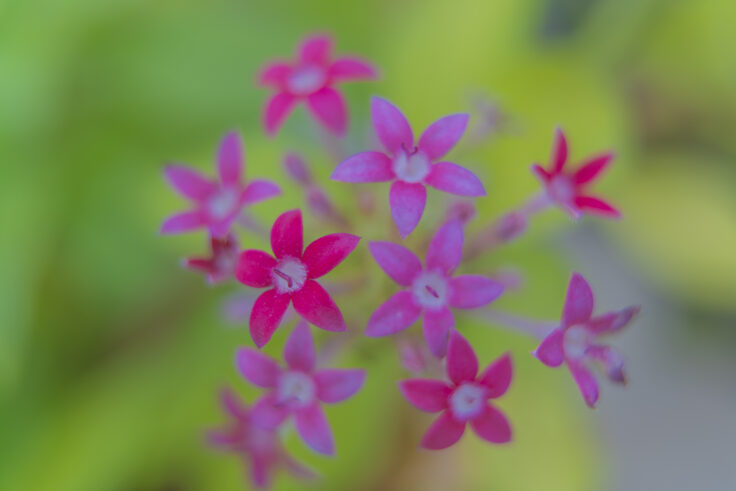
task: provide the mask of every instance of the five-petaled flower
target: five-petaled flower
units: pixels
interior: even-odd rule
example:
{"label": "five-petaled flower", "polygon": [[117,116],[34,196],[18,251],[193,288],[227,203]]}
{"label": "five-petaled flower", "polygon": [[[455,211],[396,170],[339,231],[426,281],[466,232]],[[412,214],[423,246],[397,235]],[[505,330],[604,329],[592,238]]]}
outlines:
{"label": "five-petaled flower", "polygon": [[266,66],[259,75],[259,84],[276,89],[276,94],[269,99],[265,107],[263,119],[267,133],[272,135],[277,132],[298,102],[305,101],[308,109],[319,123],[323,125],[326,129],[339,136],[345,133],[347,126],[347,109],[342,94],[333,88],[336,83],[365,79],[373,79],[377,77],[377,71],[370,63],[355,57],[341,57],[333,61],[332,56],[333,41],[329,36],[320,35],[307,38],[300,44],[295,61],[276,61]]}
{"label": "five-petaled flower", "polygon": [[510,442],[512,431],[504,413],[488,402],[505,394],[511,382],[513,369],[510,354],[504,354],[492,363],[478,376],[478,361],[470,344],[457,332],[452,332],[449,344],[446,368],[450,383],[441,380],[421,379],[410,379],[400,382],[399,387],[405,398],[420,410],[434,413],[442,411],[441,415],[434,422],[424,436],[421,442],[423,448],[434,450],[446,448],[457,442],[463,434],[467,423],[471,425],[477,435],[487,441],[498,444]]}
{"label": "five-petaled flower", "polygon": [[640,310],[640,306],[631,306],[618,311],[609,312],[593,317],[594,297],[590,286],[580,274],[573,273],[568,288],[562,314],[561,326],[550,332],[533,354],[547,366],[556,367],[566,363],[588,406],[594,407],[599,397],[598,384],[592,373],[586,365],[587,361],[600,362],[605,368],[609,379],[617,383],[625,383],[622,357],[611,347],[597,343],[601,336],[617,332],[627,326]]}
{"label": "five-petaled flower", "polygon": [[423,330],[427,345],[434,355],[441,358],[446,353],[448,336],[455,323],[453,314],[449,308],[472,309],[486,305],[500,296],[504,288],[501,283],[480,275],[465,275],[451,276],[461,262],[464,237],[463,228],[459,220],[451,220],[438,229],[428,248],[424,269],[419,259],[408,249],[398,244],[387,242],[370,242],[369,247],[375,260],[391,279],[407,289],[398,292],[376,309],[369,319],[365,334],[374,337],[390,335],[409,327],[424,313]]}
{"label": "five-petaled flower", "polygon": [[284,358],[288,368],[282,369],[276,362],[259,351],[251,348],[242,348],[238,351],[236,361],[241,374],[254,385],[272,390],[261,398],[254,407],[253,414],[257,423],[265,428],[275,428],[282,424],[288,416],[293,414],[297,431],[305,443],[316,452],[332,456],[335,450],[334,437],[320,403],[334,404],[353,396],[361,387],[365,378],[364,370],[342,369],[327,369],[315,370],[315,361],[316,355],[313,339],[308,325],[302,321],[294,328],[284,348]]}
{"label": "five-petaled flower", "polygon": [[575,219],[579,218],[583,213],[599,215],[611,218],[620,218],[620,212],[610,204],[600,198],[588,194],[587,188],[605,169],[610,163],[614,157],[613,153],[605,153],[587,160],[574,171],[566,171],[565,167],[568,160],[568,146],[566,138],[562,130],[557,127],[550,163],[547,169],[538,164],[532,165],[532,171],[540,180],[545,187],[547,197],[554,203],[561,207]]}
{"label": "five-petaled flower", "polygon": [[245,285],[256,288],[273,287],[257,297],[250,318],[250,331],[255,344],[260,348],[267,343],[278,326],[291,301],[296,311],[307,321],[327,331],[345,331],[343,315],[326,290],[315,280],[329,272],[340,263],[354,250],[360,238],[351,234],[337,233],[321,237],[310,244],[303,250],[303,231],[301,210],[293,210],[284,213],[275,220],[271,232],[271,245],[275,258],[267,253],[259,250],[246,250],[241,253],[235,271],[236,278]]}
{"label": "five-petaled flower", "polygon": [[211,257],[194,257],[186,258],[183,263],[185,267],[205,273],[210,284],[219,283],[233,276],[238,257],[239,249],[238,242],[236,238],[233,234],[229,234],[223,238],[212,236],[210,238]]}
{"label": "five-petaled flower", "polygon": [[246,185],[243,178],[244,156],[243,144],[238,134],[231,132],[225,136],[221,143],[217,157],[217,164],[220,182],[214,182],[204,177],[195,171],[181,165],[171,165],[166,167],[165,176],[176,191],[193,202],[195,206],[193,210],[171,216],[162,225],[161,232],[168,234],[185,232],[202,227],[208,227],[212,236],[221,237],[228,233],[233,222],[245,206],[273,197],[280,193],[280,188],[275,184],[266,180],[254,180]]}
{"label": "five-petaled flower", "polygon": [[439,160],[455,146],[465,131],[468,121],[468,114],[455,114],[444,117],[431,124],[422,134],[415,147],[412,129],[402,112],[389,102],[379,97],[373,97],[371,101],[371,116],[376,133],[387,153],[372,151],[358,153],[339,164],[332,174],[331,179],[344,182],[382,182],[393,181],[390,189],[389,200],[392,216],[402,237],[406,237],[415,229],[421,218],[426,204],[426,185],[456,195],[478,197],[486,194],[483,184],[473,173],[454,163]]}
{"label": "five-petaled flower", "polygon": [[207,436],[210,444],[219,449],[237,454],[248,465],[250,477],[255,487],[266,488],[270,485],[274,473],[282,467],[296,477],[305,478],[315,477],[313,472],[302,465],[285,452],[277,432],[272,429],[266,429],[254,423],[253,410],[242,403],[232,391],[226,389],[221,392],[220,397],[222,407],[229,418],[228,424],[224,428],[209,431]]}

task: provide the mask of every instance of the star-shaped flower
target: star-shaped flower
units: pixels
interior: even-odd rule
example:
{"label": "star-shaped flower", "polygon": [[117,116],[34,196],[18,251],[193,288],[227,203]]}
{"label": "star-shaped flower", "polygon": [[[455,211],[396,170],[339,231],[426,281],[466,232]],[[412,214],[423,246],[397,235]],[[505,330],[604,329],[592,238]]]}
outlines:
{"label": "star-shaped flower", "polygon": [[376,337],[394,334],[410,326],[424,313],[423,326],[424,335],[429,348],[436,357],[443,357],[446,351],[449,332],[455,323],[453,313],[449,308],[472,309],[486,305],[500,296],[504,288],[502,284],[492,279],[479,275],[466,275],[452,276],[461,261],[464,237],[463,228],[458,220],[453,220],[440,227],[429,245],[424,268],[418,258],[408,249],[400,245],[388,242],[370,242],[369,247],[375,260],[388,276],[400,285],[408,288],[398,292],[376,309],[370,318],[365,332],[367,336]]}
{"label": "star-shaped flower", "polygon": [[358,244],[360,238],[351,234],[339,233],[327,235],[316,240],[303,249],[303,231],[301,210],[293,210],[284,213],[274,222],[271,232],[271,245],[275,258],[267,253],[259,250],[245,250],[240,255],[235,273],[237,279],[248,286],[256,288],[272,287],[259,296],[254,305],[250,318],[250,331],[255,344],[260,348],[266,344],[278,326],[291,301],[296,311],[307,321],[323,329],[331,331],[343,331],[346,327],[341,312],[325,289],[315,280],[329,272],[346,258]]}
{"label": "star-shaped flower", "polygon": [[513,369],[510,355],[506,354],[491,363],[478,378],[478,361],[472,347],[456,330],[451,336],[449,344],[446,369],[450,382],[428,379],[410,379],[400,382],[399,387],[405,398],[420,410],[434,413],[442,411],[441,415],[434,422],[424,436],[421,442],[423,448],[434,450],[446,448],[457,442],[463,434],[468,422],[477,435],[487,441],[499,444],[509,442],[512,436],[512,431],[504,413],[488,402],[505,394],[511,382]]}
{"label": "star-shaped flower", "polygon": [[299,45],[294,62],[276,61],[266,66],[260,74],[259,81],[261,85],[275,89],[276,93],[270,98],[265,107],[263,119],[266,132],[270,135],[276,134],[288,116],[298,103],[304,101],[308,109],[315,119],[329,131],[339,136],[344,134],[347,128],[347,108],[342,95],[334,87],[337,83],[366,79],[375,79],[378,71],[370,64],[356,57],[342,57],[332,60],[333,41],[329,36],[319,35],[307,38]]}
{"label": "star-shaped flower", "polygon": [[190,269],[200,271],[206,274],[210,284],[219,283],[233,276],[238,256],[239,248],[237,239],[233,234],[229,234],[225,237],[221,238],[210,236],[211,257],[192,257],[184,259],[184,266]]}
{"label": "star-shaped flower", "polygon": [[280,188],[275,184],[266,180],[254,180],[246,185],[244,181],[244,153],[242,140],[235,132],[226,135],[222,141],[217,158],[219,182],[214,182],[204,177],[195,171],[181,165],[171,165],[166,167],[165,176],[175,190],[193,202],[194,206],[193,210],[171,216],[162,225],[161,232],[168,234],[180,233],[203,227],[208,227],[212,236],[221,237],[227,234],[232,224],[244,207],[280,194]]}
{"label": "star-shaped flower", "polygon": [[308,326],[305,322],[300,322],[292,332],[284,348],[284,358],[288,368],[282,369],[276,362],[259,351],[251,348],[242,348],[238,351],[236,361],[241,374],[254,385],[272,390],[256,404],[253,411],[256,422],[267,428],[274,428],[283,423],[288,416],[293,414],[297,431],[305,443],[317,452],[333,456],[335,449],[334,439],[328,422],[322,408],[321,403],[331,404],[340,402],[354,395],[361,387],[365,378],[365,372],[361,370],[327,369],[315,370],[316,353],[312,336]]}
{"label": "star-shaped flower", "polygon": [[398,108],[382,98],[373,97],[371,101],[371,116],[376,133],[387,153],[372,151],[356,154],[339,164],[331,176],[333,180],[352,183],[393,181],[390,189],[389,200],[392,216],[402,237],[407,237],[419,223],[425,207],[427,194],[425,185],[456,195],[477,197],[486,195],[482,182],[472,172],[451,162],[440,161],[457,143],[465,132],[468,121],[468,114],[455,114],[444,117],[431,124],[422,134],[416,147],[412,130],[407,120]]}
{"label": "star-shaped flower", "polygon": [[622,357],[610,347],[599,343],[599,337],[617,332],[626,327],[640,311],[640,306],[631,306],[618,311],[609,312],[593,317],[594,297],[590,286],[580,274],[574,273],[570,279],[562,314],[561,326],[550,333],[533,354],[546,365],[552,367],[557,367],[566,363],[588,406],[594,407],[599,397],[598,383],[587,366],[587,362],[599,362],[604,366],[611,381],[618,383],[625,383]]}
{"label": "star-shaped flower", "polygon": [[224,428],[208,431],[208,437],[209,443],[219,449],[237,454],[248,466],[249,474],[253,485],[259,488],[267,488],[271,483],[274,473],[282,467],[296,477],[305,478],[314,477],[314,473],[302,465],[285,452],[277,434],[273,429],[267,429],[255,424],[252,415],[252,409],[243,404],[231,390],[223,390],[220,396],[223,409],[229,417],[228,423]]}
{"label": "star-shaped flower", "polygon": [[549,167],[545,169],[537,163],[532,166],[532,171],[540,180],[545,187],[548,198],[569,213],[573,218],[577,219],[584,213],[593,214],[611,218],[620,218],[620,212],[610,204],[600,198],[588,194],[587,188],[608,166],[614,157],[613,153],[605,153],[585,161],[574,171],[565,168],[568,160],[568,146],[566,138],[562,130],[558,128],[555,132],[555,139]]}

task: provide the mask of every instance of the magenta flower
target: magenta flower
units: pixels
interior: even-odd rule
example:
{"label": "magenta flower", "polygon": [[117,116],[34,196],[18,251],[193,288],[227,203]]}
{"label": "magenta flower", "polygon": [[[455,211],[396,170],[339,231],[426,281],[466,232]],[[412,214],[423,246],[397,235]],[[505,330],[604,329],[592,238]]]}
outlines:
{"label": "magenta flower", "polygon": [[171,216],[162,225],[161,232],[168,234],[180,233],[203,227],[208,227],[212,236],[221,237],[227,234],[232,224],[244,207],[280,194],[280,188],[275,184],[266,180],[255,180],[245,185],[243,176],[244,158],[243,144],[239,135],[231,131],[222,140],[217,157],[219,182],[210,181],[195,171],[181,165],[171,165],[166,167],[165,176],[176,191],[194,203],[193,210]]}
{"label": "magenta flower", "polygon": [[271,429],[266,429],[255,424],[251,409],[241,403],[231,390],[223,390],[220,397],[222,406],[230,420],[224,428],[208,431],[208,439],[211,444],[219,449],[237,454],[248,466],[251,480],[254,486],[261,488],[267,488],[271,483],[273,475],[278,469],[283,468],[296,477],[305,478],[314,477],[314,473],[302,465],[285,452],[276,432]]}
{"label": "magenta flower", "polygon": [[545,187],[548,198],[569,213],[573,218],[577,219],[584,213],[588,213],[613,218],[620,218],[620,212],[610,204],[600,198],[588,194],[587,188],[608,166],[614,157],[613,153],[606,153],[587,160],[574,171],[566,171],[565,167],[568,159],[568,146],[566,138],[562,130],[558,128],[555,132],[555,140],[549,167],[545,169],[537,163],[532,166],[532,171],[540,180]]}
{"label": "magenta flower", "polygon": [[209,283],[213,284],[221,282],[233,276],[238,256],[239,248],[237,238],[232,234],[228,234],[225,238],[210,237],[211,257],[193,257],[184,259],[184,266],[190,269],[200,271],[206,274]]}
{"label": "magenta flower", "polygon": [[362,387],[366,373],[362,370],[347,370],[333,369],[315,370],[316,353],[312,336],[308,326],[305,322],[300,322],[293,330],[284,348],[284,358],[288,368],[282,369],[275,361],[252,348],[241,348],[237,354],[236,363],[242,375],[254,385],[272,390],[259,401],[254,408],[254,417],[259,424],[267,428],[275,428],[284,422],[288,416],[293,414],[296,428],[300,436],[309,447],[322,454],[333,455],[335,450],[333,435],[320,403],[332,404],[343,401],[356,393]]}
{"label": "magenta flower", "polygon": [[325,289],[315,280],[329,272],[346,258],[356,246],[360,238],[351,234],[339,233],[327,235],[316,240],[303,249],[303,231],[301,210],[294,210],[283,213],[274,223],[271,232],[271,245],[275,258],[267,253],[259,250],[246,250],[241,253],[235,271],[236,278],[245,285],[256,288],[272,287],[257,298],[250,316],[250,331],[255,344],[260,348],[267,343],[278,326],[291,301],[295,309],[304,319],[320,328],[331,331],[344,331],[346,327],[341,312]]}
{"label": "magenta flower", "polygon": [[465,131],[468,121],[468,114],[455,114],[444,117],[431,124],[423,133],[415,147],[413,132],[405,117],[398,108],[382,98],[373,97],[371,101],[371,115],[376,133],[387,153],[372,151],[356,154],[339,164],[331,176],[333,180],[355,183],[393,181],[390,191],[389,200],[392,216],[402,237],[407,237],[419,223],[426,204],[426,185],[452,194],[464,196],[484,196],[486,192],[480,180],[470,171],[453,163],[439,160],[455,146]]}
{"label": "magenta flower", "polygon": [[598,343],[601,336],[617,332],[627,326],[640,310],[640,306],[633,306],[593,317],[594,297],[590,286],[580,274],[573,273],[568,288],[562,314],[561,326],[550,333],[533,354],[547,366],[556,367],[566,363],[588,406],[594,407],[599,397],[598,384],[592,373],[586,366],[587,362],[599,362],[604,366],[611,381],[618,383],[625,383],[622,357],[610,347]]}
{"label": "magenta flower", "polygon": [[260,73],[259,80],[260,85],[275,89],[276,93],[267,102],[263,117],[264,125],[268,134],[273,136],[278,131],[290,113],[299,102],[304,101],[312,116],[329,131],[339,136],[345,133],[347,126],[347,109],[343,96],[334,87],[337,83],[377,78],[377,70],[370,64],[356,57],[342,57],[332,61],[333,40],[328,36],[320,35],[307,38],[300,45],[294,62],[284,61],[275,61],[265,67]]}
{"label": "magenta flower", "polygon": [[453,220],[440,227],[429,245],[424,269],[418,258],[408,249],[400,245],[388,242],[370,242],[369,247],[375,260],[391,279],[407,289],[398,292],[376,309],[370,318],[365,332],[367,336],[376,337],[394,334],[410,326],[424,313],[423,330],[428,347],[435,356],[442,358],[447,350],[448,335],[455,322],[453,314],[449,307],[471,309],[487,305],[502,294],[504,286],[498,282],[480,275],[467,275],[451,276],[461,261],[464,237],[462,226],[459,221]]}
{"label": "magenta flower", "polygon": [[455,331],[450,338],[446,368],[450,383],[441,380],[421,379],[408,379],[399,383],[399,387],[405,398],[420,410],[434,413],[443,412],[428,429],[421,442],[423,448],[433,450],[443,449],[455,444],[462,436],[468,422],[477,435],[488,442],[499,444],[509,442],[512,436],[512,431],[505,414],[488,402],[505,394],[511,382],[513,369],[510,355],[506,354],[491,363],[478,378],[478,361],[472,348],[465,338]]}

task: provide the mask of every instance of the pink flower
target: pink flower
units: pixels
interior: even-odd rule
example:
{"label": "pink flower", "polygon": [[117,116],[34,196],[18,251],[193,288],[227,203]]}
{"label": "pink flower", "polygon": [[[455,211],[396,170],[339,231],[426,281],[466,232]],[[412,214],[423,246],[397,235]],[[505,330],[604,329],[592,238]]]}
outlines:
{"label": "pink flower", "polygon": [[441,380],[421,379],[410,379],[400,382],[399,387],[405,398],[420,410],[434,413],[443,411],[431,426],[422,439],[421,446],[426,449],[437,450],[449,447],[458,441],[465,431],[466,423],[469,423],[477,435],[486,441],[499,444],[509,442],[512,436],[512,431],[505,414],[488,402],[505,394],[511,382],[513,369],[510,355],[506,354],[491,363],[478,378],[478,361],[470,344],[457,332],[453,332],[450,338],[446,368],[450,383]]}
{"label": "pink flower", "polygon": [[274,183],[264,180],[254,180],[245,186],[243,173],[244,159],[243,143],[238,134],[231,132],[226,135],[222,141],[217,158],[219,182],[213,182],[187,167],[176,165],[166,166],[165,176],[175,190],[193,202],[195,209],[171,216],[162,225],[161,232],[167,234],[181,233],[208,226],[212,236],[221,237],[227,234],[233,222],[244,207],[280,194],[280,188]]}
{"label": "pink flower", "polygon": [[347,109],[343,96],[333,87],[338,83],[366,79],[373,79],[377,77],[377,71],[371,64],[354,57],[343,57],[332,60],[333,41],[329,36],[319,35],[306,38],[300,45],[294,61],[275,61],[266,66],[259,75],[259,83],[276,91],[266,104],[263,117],[264,125],[268,134],[273,136],[278,131],[290,113],[299,102],[304,101],[309,111],[320,124],[333,133],[339,136],[345,133],[347,126]]}
{"label": "pink flower", "polygon": [[242,375],[253,384],[260,387],[272,389],[254,406],[254,417],[259,424],[267,428],[274,428],[283,423],[288,416],[293,414],[297,431],[305,443],[316,452],[329,455],[334,455],[335,445],[331,429],[322,408],[321,403],[331,404],[343,401],[356,393],[362,387],[366,373],[362,370],[345,370],[333,369],[315,370],[316,353],[312,336],[308,326],[305,322],[300,322],[293,330],[284,348],[284,358],[288,367],[283,370],[275,361],[252,348],[241,348],[237,354],[236,363]]}
{"label": "pink flower", "polygon": [[375,260],[388,276],[400,285],[408,288],[398,292],[376,309],[370,318],[365,332],[367,336],[376,337],[394,334],[410,326],[424,313],[423,330],[427,345],[434,355],[441,358],[446,352],[448,336],[455,322],[453,314],[449,308],[472,309],[487,305],[503,293],[503,285],[489,278],[478,275],[466,275],[452,276],[461,261],[464,236],[462,226],[459,221],[453,220],[440,227],[429,246],[424,269],[418,258],[408,249],[400,245],[388,242],[371,242],[369,248]]}
{"label": "pink flower", "polygon": [[547,366],[556,367],[566,363],[588,406],[594,407],[599,397],[599,391],[597,381],[586,365],[589,361],[601,363],[605,367],[609,379],[617,383],[625,383],[623,360],[619,354],[608,346],[599,344],[599,337],[617,332],[627,326],[640,310],[640,306],[633,306],[593,317],[594,299],[590,286],[580,274],[573,273],[568,288],[565,303],[563,308],[561,326],[550,333],[533,354]]}
{"label": "pink flower", "polygon": [[610,204],[600,198],[588,194],[587,188],[604,170],[610,163],[615,155],[611,153],[606,153],[587,160],[574,171],[566,171],[565,167],[568,159],[568,146],[566,138],[562,130],[558,128],[555,132],[555,140],[549,168],[545,169],[537,163],[532,166],[532,171],[540,180],[545,187],[547,196],[577,220],[583,212],[613,218],[620,218],[620,212]]}
{"label": "pink flower", "polygon": [[221,404],[230,420],[225,428],[208,431],[208,441],[216,448],[237,454],[248,466],[251,480],[256,487],[263,488],[269,487],[274,473],[280,468],[284,468],[296,477],[307,478],[315,477],[313,473],[286,453],[276,432],[271,429],[266,429],[255,424],[251,409],[240,402],[231,390],[223,390],[221,394]]}
{"label": "pink flower", "polygon": [[392,181],[389,197],[392,216],[402,237],[407,237],[419,223],[426,204],[426,185],[452,194],[464,196],[484,196],[486,192],[480,180],[470,171],[453,163],[439,160],[455,146],[465,131],[468,121],[468,114],[455,114],[444,117],[431,124],[423,133],[415,147],[412,129],[401,111],[383,98],[373,97],[371,101],[371,112],[374,128],[387,153],[371,151],[357,154],[340,163],[331,176],[333,180],[356,183]]}
{"label": "pink flower", "polygon": [[316,240],[303,249],[303,231],[301,210],[293,210],[284,213],[275,221],[271,230],[271,245],[275,258],[267,253],[259,250],[246,250],[241,253],[235,271],[236,278],[245,285],[256,288],[272,287],[257,298],[250,316],[250,331],[255,344],[260,348],[267,343],[278,326],[291,301],[296,311],[307,321],[323,329],[331,331],[344,331],[346,327],[341,312],[325,289],[315,280],[329,272],[346,258],[356,246],[360,238],[351,234],[339,233],[327,235]]}
{"label": "pink flower", "polygon": [[234,235],[229,234],[225,237],[221,238],[210,236],[211,257],[192,257],[184,260],[184,266],[190,269],[201,271],[207,275],[208,281],[212,284],[221,282],[233,276],[239,251],[238,242]]}

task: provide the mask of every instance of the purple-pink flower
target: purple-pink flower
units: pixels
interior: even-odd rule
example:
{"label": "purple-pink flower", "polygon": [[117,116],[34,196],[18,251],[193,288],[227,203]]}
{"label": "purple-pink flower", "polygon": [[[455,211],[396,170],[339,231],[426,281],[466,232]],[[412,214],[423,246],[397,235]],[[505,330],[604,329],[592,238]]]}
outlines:
{"label": "purple-pink flower", "polygon": [[211,257],[192,257],[184,259],[184,266],[190,269],[203,272],[207,277],[210,284],[219,283],[233,276],[238,257],[239,249],[237,238],[232,234],[227,234],[227,236],[220,238],[212,236],[210,238]]}
{"label": "purple-pink flower", "polygon": [[294,308],[304,319],[320,328],[330,331],[345,331],[345,322],[341,312],[328,293],[316,280],[329,272],[346,258],[358,244],[360,237],[344,233],[329,234],[316,240],[303,249],[303,230],[301,210],[293,210],[284,213],[275,220],[271,232],[271,245],[274,256],[259,250],[245,250],[240,255],[235,273],[237,279],[248,286],[256,288],[272,287],[257,298],[250,316],[250,331],[255,344],[260,348],[267,343],[278,326],[289,304],[293,302]]}
{"label": "purple-pink flower", "polygon": [[446,369],[450,382],[428,379],[410,379],[400,382],[399,387],[405,398],[420,410],[434,413],[442,412],[422,438],[421,447],[433,450],[443,449],[454,444],[462,437],[468,422],[478,436],[487,441],[499,444],[509,442],[512,436],[512,431],[505,414],[487,400],[500,397],[505,394],[511,382],[513,369],[510,354],[505,354],[493,362],[478,376],[478,361],[472,348],[465,338],[457,332],[452,332],[449,344]]}
{"label": "purple-pink flower", "polygon": [[186,232],[207,226],[212,236],[221,237],[228,233],[232,224],[244,207],[280,194],[280,187],[268,180],[254,180],[246,184],[244,178],[244,152],[242,140],[237,133],[230,132],[222,140],[217,157],[219,181],[212,181],[193,170],[180,165],[168,165],[165,170],[165,176],[175,190],[192,202],[194,206],[192,210],[171,216],[162,224],[161,233],[172,234]]}
{"label": "purple-pink flower", "polygon": [[562,314],[561,326],[550,333],[533,354],[547,366],[556,367],[566,363],[588,406],[594,407],[599,397],[598,383],[587,365],[591,362],[597,362],[603,365],[610,380],[616,383],[625,383],[623,358],[612,348],[599,343],[601,337],[622,330],[640,311],[640,306],[631,306],[618,311],[609,312],[593,317],[594,297],[588,282],[579,274],[573,273],[568,288]]}
{"label": "purple-pink flower", "polygon": [[486,195],[485,188],[475,174],[454,163],[441,160],[457,143],[465,132],[469,116],[465,114],[455,114],[444,117],[434,122],[422,133],[415,147],[412,129],[402,112],[388,101],[374,96],[371,101],[371,116],[376,133],[386,152],[369,151],[356,154],[339,164],[330,177],[334,180],[356,183],[393,181],[390,189],[389,200],[392,216],[402,237],[407,237],[415,228],[421,219],[426,203],[426,185],[456,195],[477,197]]}
{"label": "purple-pink flower", "polygon": [[347,128],[347,110],[343,95],[334,88],[337,83],[366,79],[373,79],[377,77],[377,71],[370,63],[355,57],[341,57],[334,60],[332,55],[333,41],[331,37],[322,35],[307,38],[299,45],[294,62],[282,60],[275,61],[266,66],[259,75],[259,84],[274,89],[276,93],[269,99],[265,107],[263,118],[266,131],[270,136],[275,134],[298,103],[304,101],[309,111],[317,121],[329,131],[339,136],[344,134]]}
{"label": "purple-pink flower", "polygon": [[406,289],[398,292],[376,309],[370,318],[365,332],[367,336],[376,337],[394,334],[410,326],[424,313],[423,332],[430,351],[439,358],[445,355],[449,333],[456,322],[450,308],[471,309],[487,305],[501,295],[504,288],[502,284],[492,279],[479,275],[452,275],[461,262],[464,237],[463,227],[458,220],[451,220],[438,229],[429,246],[424,267],[414,253],[399,244],[387,242],[370,242],[369,247],[375,260],[388,276]]}
{"label": "purple-pink flower", "polygon": [[297,432],[306,444],[315,451],[324,454],[333,455],[335,450],[334,438],[321,404],[332,404],[340,402],[352,396],[361,388],[365,378],[364,370],[340,369],[327,369],[315,370],[315,361],[316,355],[313,339],[308,325],[302,321],[295,327],[287,341],[284,349],[285,369],[281,368],[278,363],[257,350],[250,348],[241,348],[237,354],[236,363],[242,375],[253,384],[259,387],[271,389],[254,407],[253,414],[257,423],[266,428],[275,428],[282,424],[288,416],[293,415]]}

